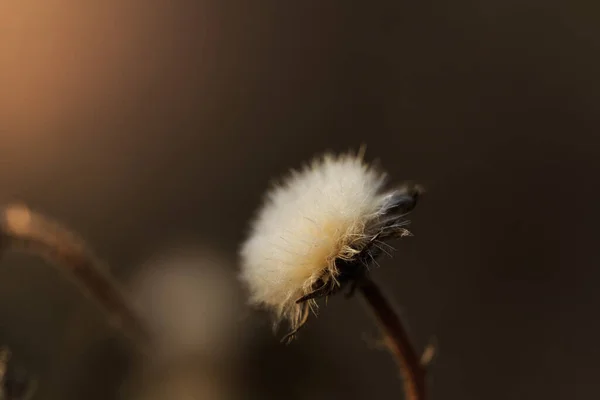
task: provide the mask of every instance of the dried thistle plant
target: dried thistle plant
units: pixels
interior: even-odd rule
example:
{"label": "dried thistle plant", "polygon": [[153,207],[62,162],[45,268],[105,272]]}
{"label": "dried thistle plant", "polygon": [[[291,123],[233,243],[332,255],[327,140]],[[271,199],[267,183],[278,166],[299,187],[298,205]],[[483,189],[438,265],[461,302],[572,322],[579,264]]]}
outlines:
{"label": "dried thistle plant", "polygon": [[411,400],[425,400],[425,370],[411,343],[399,317],[379,288],[368,276],[369,267],[385,249],[387,240],[408,235],[406,215],[412,211],[421,192],[419,186],[407,185],[397,188],[386,189],[386,174],[364,162],[362,151],[357,154],[348,153],[336,156],[329,154],[319,157],[299,171],[292,171],[288,178],[267,192],[265,201],[251,227],[251,233],[241,249],[241,278],[249,288],[251,303],[271,310],[277,324],[284,319],[288,322],[291,331],[282,340],[290,342],[306,322],[311,310],[316,313],[317,299],[331,295],[349,285],[351,290],[358,288],[380,323],[388,346],[401,365],[407,398]]}

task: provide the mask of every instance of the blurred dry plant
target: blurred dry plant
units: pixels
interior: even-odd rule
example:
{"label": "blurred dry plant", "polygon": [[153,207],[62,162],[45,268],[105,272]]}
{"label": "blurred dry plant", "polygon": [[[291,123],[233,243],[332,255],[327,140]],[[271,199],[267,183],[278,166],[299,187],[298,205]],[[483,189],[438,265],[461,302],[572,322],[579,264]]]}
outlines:
{"label": "blurred dry plant", "polygon": [[[127,399],[229,399],[233,397],[231,364],[227,362],[232,356],[229,351],[234,348],[234,330],[237,293],[234,287],[235,278],[228,279],[224,274],[228,262],[218,255],[207,250],[184,248],[180,246],[151,258],[135,279],[133,295],[128,295],[110,274],[108,268],[95,257],[82,239],[59,223],[22,205],[11,205],[2,209],[0,219],[1,234],[0,243],[2,251],[13,250],[30,252],[51,261],[63,274],[76,282],[82,290],[106,312],[111,323],[128,337],[141,356],[140,361],[124,394]],[[0,353],[0,382],[4,384],[9,352]],[[22,400],[23,397],[5,396],[1,400]]]}
{"label": "blurred dry plant", "polygon": [[108,268],[96,258],[81,238],[58,222],[41,214],[35,212],[23,205],[10,205],[1,210],[0,221],[0,244],[2,251],[25,251],[44,258],[53,264],[66,276],[77,283],[84,293],[99,305],[108,315],[110,322],[116,327],[120,329],[131,339],[133,344],[143,353],[148,353],[153,346],[151,336],[138,311],[133,308],[131,301],[114,278],[110,274]]}
{"label": "blurred dry plant", "polygon": [[[151,335],[139,313],[132,305],[131,301],[117,282],[110,274],[108,268],[95,257],[81,238],[58,222],[34,211],[21,204],[7,205],[0,210],[0,251],[24,251],[43,258],[55,265],[61,273],[78,284],[83,293],[90,298],[104,310],[110,322],[130,339],[133,346],[145,357],[149,355],[153,346]],[[21,400],[20,393],[30,395],[31,389],[22,386],[27,383],[20,377],[13,378],[4,375],[4,400]],[[4,373],[11,370],[6,368],[8,360],[4,360]],[[9,357],[9,353],[5,352],[3,358]]]}
{"label": "blurred dry plant", "polygon": [[238,313],[242,305],[234,274],[233,261],[215,250],[196,246],[204,240],[177,241],[176,244],[154,254],[138,268],[132,284],[133,293],[155,338],[155,356],[152,362],[141,366],[138,372],[139,388],[133,399],[147,400],[200,399],[226,400],[238,397],[237,370],[240,343],[245,337],[237,334]]}
{"label": "blurred dry plant", "polygon": [[11,359],[11,352],[9,348],[5,346],[0,346],[0,400],[28,400],[32,398],[36,387],[36,381],[20,368],[15,368]]}

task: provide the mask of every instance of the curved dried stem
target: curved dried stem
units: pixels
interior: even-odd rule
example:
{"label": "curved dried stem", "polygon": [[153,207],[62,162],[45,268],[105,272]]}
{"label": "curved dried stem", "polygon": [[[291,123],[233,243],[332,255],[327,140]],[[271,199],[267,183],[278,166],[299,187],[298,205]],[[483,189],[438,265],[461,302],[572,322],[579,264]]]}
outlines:
{"label": "curved dried stem", "polygon": [[384,334],[385,343],[396,360],[400,367],[400,370],[403,377],[406,400],[426,400],[426,371],[423,364],[413,346],[399,316],[381,290],[374,282],[365,276],[360,283],[359,289],[378,321],[381,329]]}
{"label": "curved dried stem", "polygon": [[112,323],[129,337],[137,348],[146,354],[150,348],[150,333],[143,320],[136,312],[116,281],[109,273],[108,269],[94,257],[83,241],[77,235],[51,219],[33,211],[22,205],[10,205],[0,209],[0,245],[2,250],[18,250],[30,252],[51,262],[62,272],[79,284],[82,291],[103,308],[108,314]]}

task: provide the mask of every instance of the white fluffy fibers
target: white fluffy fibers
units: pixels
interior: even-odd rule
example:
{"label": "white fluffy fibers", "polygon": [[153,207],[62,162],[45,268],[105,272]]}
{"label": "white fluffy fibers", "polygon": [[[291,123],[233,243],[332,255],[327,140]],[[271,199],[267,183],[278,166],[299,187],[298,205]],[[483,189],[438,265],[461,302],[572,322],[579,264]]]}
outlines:
{"label": "white fluffy fibers", "polygon": [[288,319],[292,327],[297,327],[303,318],[303,308],[296,304],[296,300],[311,292],[314,283],[320,279],[327,282],[339,275],[335,259],[350,260],[376,235],[368,228],[385,213],[389,205],[390,192],[383,192],[385,175],[366,164],[361,155],[347,154],[336,156],[328,154],[314,160],[311,164],[298,171],[293,171],[281,184],[269,190],[264,204],[253,223],[250,235],[241,250],[242,268],[241,277],[250,290],[251,302],[273,310],[279,319]]}

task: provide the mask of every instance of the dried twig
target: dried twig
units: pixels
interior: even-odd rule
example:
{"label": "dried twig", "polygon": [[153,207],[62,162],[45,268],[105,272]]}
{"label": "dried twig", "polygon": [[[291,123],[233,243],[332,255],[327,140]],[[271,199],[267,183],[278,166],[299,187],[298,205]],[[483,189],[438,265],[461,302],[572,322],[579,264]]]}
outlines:
{"label": "dried twig", "polygon": [[2,387],[4,383],[8,367],[8,362],[10,358],[10,350],[3,346],[1,347],[0,348],[0,387]]}
{"label": "dried twig", "polygon": [[399,316],[381,290],[374,282],[367,277],[360,281],[360,291],[376,317],[385,336],[385,343],[396,359],[400,367],[401,372],[403,376],[406,400],[426,400],[426,370],[411,342]]}
{"label": "dried twig", "polygon": [[136,346],[145,353],[150,349],[150,334],[143,320],[134,309],[114,278],[110,276],[108,269],[94,257],[83,241],[78,236],[55,221],[31,210],[23,205],[10,205],[0,210],[0,245],[3,250],[22,250],[31,252],[52,262],[57,266],[59,270],[78,283],[84,292],[95,301],[108,313],[113,324],[123,330],[125,334],[131,338]]}
{"label": "dried twig", "polygon": [[36,390],[37,384],[36,380],[23,371],[15,371],[14,366],[8,364],[12,364],[11,357],[11,352],[9,348],[5,346],[0,346],[0,400],[28,400],[32,398]]}

